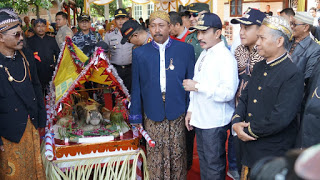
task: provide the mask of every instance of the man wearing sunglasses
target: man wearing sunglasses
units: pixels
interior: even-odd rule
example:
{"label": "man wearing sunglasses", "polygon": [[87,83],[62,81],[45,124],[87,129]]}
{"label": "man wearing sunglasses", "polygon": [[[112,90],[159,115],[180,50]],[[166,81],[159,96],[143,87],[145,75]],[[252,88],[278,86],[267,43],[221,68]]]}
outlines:
{"label": "man wearing sunglasses", "polygon": [[44,94],[46,94],[47,88],[48,90],[49,83],[52,79],[53,72],[55,69],[56,61],[58,58],[60,51],[56,41],[53,37],[46,35],[46,20],[44,19],[38,19],[34,21],[34,27],[35,35],[30,38],[27,39],[27,44],[29,49],[31,49],[34,54],[35,60],[36,60],[37,70]]}
{"label": "man wearing sunglasses", "polygon": [[311,39],[310,35],[310,31],[313,25],[313,17],[307,12],[296,12],[295,16],[290,18],[290,25],[293,31],[293,39],[291,44],[289,53],[291,56],[293,63],[295,63],[300,71],[304,73],[305,77],[305,82],[306,84],[308,80],[311,75],[314,66],[320,56],[320,45]]}
{"label": "man wearing sunglasses", "polygon": [[44,128],[46,124],[46,114],[43,97],[41,90],[41,85],[39,81],[35,61],[33,55],[29,50],[23,48],[23,33],[18,15],[11,9],[0,9],[0,83],[1,81],[0,95],[0,179],[12,180],[21,179],[27,179],[44,180],[45,176],[40,153],[39,135],[38,128]]}
{"label": "man wearing sunglasses", "polygon": [[122,41],[121,39],[121,44],[125,44],[127,42],[131,43],[135,45],[134,49],[138,47],[146,44],[152,41],[152,37],[150,33],[145,30],[137,21],[133,20],[129,20],[124,23],[122,28],[121,29],[121,33],[123,36]]}

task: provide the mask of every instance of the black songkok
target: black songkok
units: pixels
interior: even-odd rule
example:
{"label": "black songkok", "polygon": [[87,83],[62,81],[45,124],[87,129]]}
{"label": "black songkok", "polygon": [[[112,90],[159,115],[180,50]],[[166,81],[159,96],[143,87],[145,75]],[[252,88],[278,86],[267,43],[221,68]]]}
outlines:
{"label": "black songkok", "polygon": [[21,23],[18,16],[13,10],[14,9],[8,8],[1,8],[0,11],[0,33],[1,33],[16,27],[19,25],[21,25]]}

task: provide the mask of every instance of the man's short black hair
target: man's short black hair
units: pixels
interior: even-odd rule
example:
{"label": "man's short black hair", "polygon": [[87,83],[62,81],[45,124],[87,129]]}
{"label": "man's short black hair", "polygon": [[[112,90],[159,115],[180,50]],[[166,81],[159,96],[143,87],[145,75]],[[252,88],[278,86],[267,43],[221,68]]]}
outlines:
{"label": "man's short black hair", "polygon": [[182,27],[183,24],[181,16],[176,12],[172,11],[170,12],[169,13],[170,18],[170,22],[172,25],[176,25],[178,22]]}
{"label": "man's short black hair", "polygon": [[287,8],[283,9],[280,13],[280,14],[284,13],[289,16],[292,15],[290,16],[295,16],[295,13],[293,9],[291,8]]}
{"label": "man's short black hair", "polygon": [[189,11],[184,11],[186,12],[179,12],[179,15],[182,17],[186,17],[190,18],[191,15]]}
{"label": "man's short black hair", "polygon": [[56,15],[56,16],[61,15],[64,19],[68,19],[68,17],[67,13],[63,12],[64,11],[59,11]]}
{"label": "man's short black hair", "polygon": [[143,18],[141,17],[138,19],[143,21]]}

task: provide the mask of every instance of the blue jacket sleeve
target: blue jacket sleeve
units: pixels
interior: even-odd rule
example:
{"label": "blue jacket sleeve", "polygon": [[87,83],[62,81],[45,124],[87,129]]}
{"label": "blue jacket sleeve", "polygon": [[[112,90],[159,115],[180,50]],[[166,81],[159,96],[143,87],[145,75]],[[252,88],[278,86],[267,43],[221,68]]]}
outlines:
{"label": "blue jacket sleeve", "polygon": [[138,56],[135,50],[133,51],[132,64],[132,78],[131,97],[131,104],[130,111],[129,120],[131,124],[135,124],[142,123],[141,105],[141,92],[139,67]]}
{"label": "blue jacket sleeve", "polygon": [[[193,79],[194,73],[195,59],[195,55],[194,48],[190,45],[189,51],[188,52],[190,53],[189,56],[190,57],[189,60],[187,67],[187,71],[185,79]],[[191,93],[187,92],[186,101],[186,105],[185,112],[187,112],[189,106],[190,100],[190,94]]]}

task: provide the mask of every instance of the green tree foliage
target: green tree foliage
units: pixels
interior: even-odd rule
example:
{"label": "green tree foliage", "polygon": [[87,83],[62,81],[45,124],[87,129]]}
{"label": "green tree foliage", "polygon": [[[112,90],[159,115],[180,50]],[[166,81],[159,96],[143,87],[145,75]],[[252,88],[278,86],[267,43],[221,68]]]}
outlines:
{"label": "green tree foliage", "polygon": [[53,6],[52,5],[51,0],[1,0],[0,5],[0,7],[10,7],[14,8],[16,12],[20,14],[24,14],[28,12],[30,6],[33,7],[32,11],[36,12],[38,18],[39,16],[40,7],[41,8],[48,9]]}

